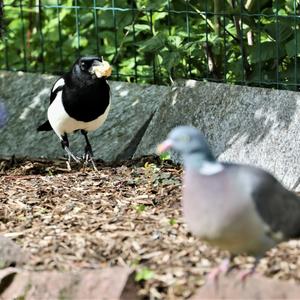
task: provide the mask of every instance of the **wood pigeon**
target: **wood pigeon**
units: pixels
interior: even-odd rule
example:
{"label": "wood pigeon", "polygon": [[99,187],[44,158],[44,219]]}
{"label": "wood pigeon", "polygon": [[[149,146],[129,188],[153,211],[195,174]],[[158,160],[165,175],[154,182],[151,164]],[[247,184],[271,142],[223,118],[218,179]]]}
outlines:
{"label": "wood pigeon", "polygon": [[228,250],[233,254],[246,253],[257,258],[256,262],[269,249],[282,241],[300,236],[300,199],[297,195],[283,187],[271,174],[257,167],[239,164],[218,162],[213,155],[204,137],[196,128],[187,126],[179,126],[172,130],[165,141],[157,147],[160,153],[172,148],[183,156],[184,169],[182,206],[184,219],[191,232],[209,243],[222,249]]}

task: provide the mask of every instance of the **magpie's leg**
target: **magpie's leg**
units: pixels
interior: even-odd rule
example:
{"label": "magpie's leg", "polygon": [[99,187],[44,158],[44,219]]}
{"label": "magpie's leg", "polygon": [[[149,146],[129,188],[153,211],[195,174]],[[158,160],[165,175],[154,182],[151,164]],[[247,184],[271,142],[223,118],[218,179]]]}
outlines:
{"label": "magpie's leg", "polygon": [[85,130],[81,130],[81,132],[84,136],[86,143],[85,150],[85,154],[84,156],[86,164],[89,160],[90,161],[95,171],[98,171],[94,162],[93,158],[93,154],[92,147],[88,139],[87,132]]}
{"label": "magpie's leg", "polygon": [[68,139],[67,134],[64,134],[62,137],[61,143],[64,150],[67,152],[68,156],[67,166],[68,170],[71,170],[71,168],[70,164],[71,158],[75,160],[78,164],[80,162],[76,156],[74,156],[74,154],[70,151],[69,147],[69,143]]}

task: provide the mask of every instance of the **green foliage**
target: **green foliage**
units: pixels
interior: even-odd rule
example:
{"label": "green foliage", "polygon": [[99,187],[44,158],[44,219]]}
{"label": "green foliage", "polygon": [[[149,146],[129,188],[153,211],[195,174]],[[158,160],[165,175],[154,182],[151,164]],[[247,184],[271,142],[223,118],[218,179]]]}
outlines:
{"label": "green foliage", "polygon": [[170,218],[169,220],[169,224],[172,226],[177,224],[177,220],[174,218]]}
{"label": "green foliage", "polygon": [[160,153],[160,157],[159,155],[161,161],[164,161],[172,159],[171,158],[171,156],[169,152],[165,152],[161,154]]}
{"label": "green foliage", "polygon": [[130,81],[168,83],[170,79],[183,78],[209,79],[217,81],[242,82],[247,84],[278,87],[275,83],[279,78],[279,88],[291,88],[298,84],[297,66],[300,64],[299,7],[296,0],[281,1],[259,0],[242,1],[234,0],[229,1],[163,0],[84,0],[22,0],[6,0],[4,8],[4,23],[6,31],[0,44],[0,68],[36,72],[60,73],[67,70],[77,56],[85,54],[94,54],[101,55],[113,65],[114,78]]}
{"label": "green foliage", "polygon": [[145,211],[146,207],[144,204],[139,204],[134,207],[136,211],[136,212],[141,213],[144,211]]}
{"label": "green foliage", "polygon": [[142,268],[136,272],[135,279],[137,281],[144,281],[152,279],[154,276],[155,275],[153,271],[146,267],[144,267]]}

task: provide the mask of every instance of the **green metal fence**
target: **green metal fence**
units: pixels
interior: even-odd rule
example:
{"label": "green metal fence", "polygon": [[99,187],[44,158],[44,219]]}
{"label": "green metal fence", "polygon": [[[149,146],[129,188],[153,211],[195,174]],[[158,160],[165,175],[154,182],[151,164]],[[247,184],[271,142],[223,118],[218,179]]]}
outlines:
{"label": "green metal fence", "polygon": [[189,0],[109,0],[4,0],[4,23],[5,30],[0,45],[0,68],[8,70],[21,70],[31,72],[42,72],[59,74],[67,70],[78,55],[91,54],[101,55],[113,64],[113,79],[141,82],[166,83],[179,78],[188,78],[287,89],[298,90],[300,84],[299,71],[300,37],[299,33],[300,15],[299,1],[293,0]]}

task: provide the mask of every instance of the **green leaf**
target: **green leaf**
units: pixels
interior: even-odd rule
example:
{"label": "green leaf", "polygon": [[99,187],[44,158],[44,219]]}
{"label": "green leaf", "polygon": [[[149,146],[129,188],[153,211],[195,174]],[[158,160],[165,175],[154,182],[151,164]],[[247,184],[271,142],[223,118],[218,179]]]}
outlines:
{"label": "green leaf", "polygon": [[175,46],[173,47],[179,48],[181,46],[183,38],[182,40],[182,37],[178,36],[168,36],[167,39],[167,44],[170,45]]}
{"label": "green leaf", "polygon": [[171,157],[169,152],[165,152],[161,154],[159,155],[161,156],[159,156],[162,161],[169,160],[170,160]]}
{"label": "green leaf", "polygon": [[170,218],[169,220],[169,224],[172,226],[177,224],[177,220],[174,218]]}
{"label": "green leaf", "polygon": [[146,206],[143,204],[139,204],[135,206],[135,210],[139,213],[143,213],[141,212],[145,211]]}
{"label": "green leaf", "polygon": [[274,41],[281,42],[286,41],[293,33],[293,31],[291,27],[287,25],[278,23],[279,24],[273,23],[272,23],[264,26],[264,30],[271,36]]}
{"label": "green leaf", "polygon": [[150,10],[153,9],[157,10],[162,9],[168,4],[168,0],[140,0],[138,1],[137,2],[137,6],[142,9],[146,9]]}
{"label": "green leaf", "polygon": [[247,7],[249,12],[252,13],[257,13],[262,12],[262,8],[266,5],[268,4],[269,0],[254,0],[250,1],[247,1],[248,7]]}
{"label": "green leaf", "polygon": [[278,48],[275,42],[265,42],[258,45],[256,45],[251,48],[250,49],[250,59],[251,63],[257,63],[261,61],[262,62],[272,59],[277,59],[277,50],[278,52],[278,58],[280,58],[285,55],[285,50],[283,46],[284,45],[278,45]]}
{"label": "green leaf", "polygon": [[174,51],[170,52],[165,52],[163,56],[163,65],[165,65],[167,70],[170,72],[173,67],[177,66],[180,62],[180,55],[178,51]]}
{"label": "green leaf", "polygon": [[136,24],[135,23],[134,28],[133,25],[129,25],[124,28],[130,32],[133,32],[133,28],[134,29],[134,31],[136,36],[141,33],[145,32],[149,32],[150,34],[150,26],[147,24]]}
{"label": "green leaf", "polygon": [[287,54],[288,57],[294,57],[294,56],[299,54],[300,52],[300,32],[297,32],[296,36],[290,41],[285,44],[285,47]]}
{"label": "green leaf", "polygon": [[157,52],[163,48],[165,47],[166,36],[160,33],[158,33],[158,34],[145,41],[142,45],[141,50],[145,52]]}
{"label": "green leaf", "polygon": [[143,268],[136,272],[135,279],[135,281],[143,281],[151,279],[154,277],[155,273],[148,268],[146,267]]}

